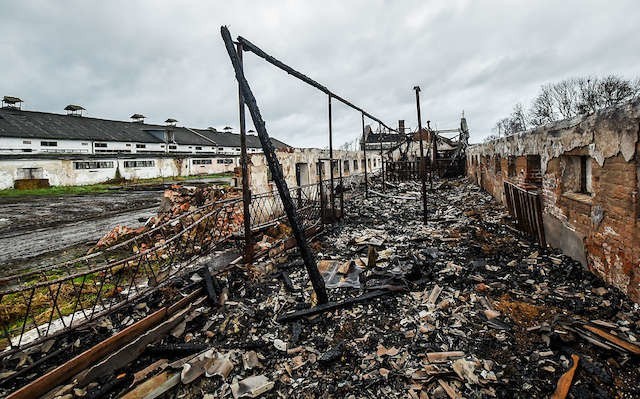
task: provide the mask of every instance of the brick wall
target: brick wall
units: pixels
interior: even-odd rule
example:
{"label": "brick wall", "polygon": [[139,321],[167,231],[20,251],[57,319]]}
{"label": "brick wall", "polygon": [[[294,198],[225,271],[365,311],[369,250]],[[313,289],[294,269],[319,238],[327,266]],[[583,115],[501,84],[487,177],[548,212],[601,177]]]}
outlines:
{"label": "brick wall", "polygon": [[[538,130],[535,144],[524,134],[517,138],[523,142],[511,146],[492,143],[470,148],[468,152],[468,176],[496,198],[504,202],[502,185],[505,179],[519,185],[532,184],[539,186],[542,197],[547,241],[582,262],[593,272],[625,293],[636,302],[640,302],[640,180],[640,149],[638,104],[624,110],[628,115],[617,112],[614,119],[605,114],[586,118],[583,126],[560,129],[548,127],[549,135]],[[561,152],[554,146],[552,154],[543,144],[550,137],[559,142],[570,143]],[[579,156],[589,161],[589,174],[570,169],[580,165]],[[587,174],[588,191],[581,190],[579,178]],[[515,176],[509,176],[509,157],[515,161]],[[495,173],[495,157],[500,159],[500,171]],[[587,129],[592,129],[590,142],[585,138]],[[610,131],[597,131],[599,125],[608,127]],[[479,163],[472,160],[479,157]],[[529,150],[519,151],[528,146]],[[615,131],[621,132],[616,136]]]}

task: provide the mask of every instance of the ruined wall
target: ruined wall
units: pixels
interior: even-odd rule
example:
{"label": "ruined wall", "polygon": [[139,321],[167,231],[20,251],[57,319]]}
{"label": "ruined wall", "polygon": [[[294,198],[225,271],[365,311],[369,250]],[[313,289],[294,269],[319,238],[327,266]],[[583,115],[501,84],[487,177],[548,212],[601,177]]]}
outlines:
{"label": "ruined wall", "polygon": [[[633,300],[640,302],[640,167],[640,139],[640,101],[625,106],[610,108],[589,116],[571,119],[479,145],[471,146],[467,153],[468,176],[498,199],[504,202],[503,181],[508,180],[517,184],[538,187],[543,197],[543,222],[548,243],[580,261],[595,273],[630,296]],[[500,163],[500,171],[496,167],[496,162]]]}
{"label": "ruined wall", "polygon": [[[329,162],[329,150],[308,148],[302,149],[290,149],[277,150],[277,156],[282,168],[288,187],[297,187],[296,165],[301,166],[301,185],[318,183],[317,164],[324,158],[323,179],[328,179],[330,175]],[[274,191],[276,189],[273,181],[269,179],[268,167],[265,156],[261,154],[251,154],[249,158],[250,190],[255,194]],[[355,151],[333,150],[333,158],[340,161],[334,168],[334,177],[338,177],[341,167],[344,178],[364,174],[364,156],[362,151]],[[382,165],[380,155],[367,152],[367,164],[368,172],[373,173],[379,172]]]}

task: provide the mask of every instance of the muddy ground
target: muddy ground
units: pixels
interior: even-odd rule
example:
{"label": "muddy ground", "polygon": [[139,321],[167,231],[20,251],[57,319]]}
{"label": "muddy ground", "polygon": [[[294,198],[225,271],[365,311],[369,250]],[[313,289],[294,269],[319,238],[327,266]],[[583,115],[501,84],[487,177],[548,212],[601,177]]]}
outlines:
{"label": "muddy ground", "polygon": [[12,274],[19,270],[71,258],[81,255],[105,233],[118,224],[124,224],[134,227],[141,225],[140,221],[154,215],[162,198],[162,191],[121,191],[108,193],[77,195],[0,198],[0,271],[0,275]]}

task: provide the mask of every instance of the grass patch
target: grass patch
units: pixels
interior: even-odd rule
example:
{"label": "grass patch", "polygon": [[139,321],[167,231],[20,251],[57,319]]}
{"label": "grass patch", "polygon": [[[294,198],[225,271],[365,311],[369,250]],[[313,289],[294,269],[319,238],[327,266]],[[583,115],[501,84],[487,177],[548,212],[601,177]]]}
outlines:
{"label": "grass patch", "polygon": [[196,175],[190,176],[177,176],[161,178],[139,179],[124,181],[121,183],[105,183],[89,185],[75,186],[56,186],[47,188],[29,189],[24,190],[10,189],[0,190],[0,198],[5,197],[5,198],[29,196],[51,196],[70,195],[91,194],[112,192],[116,189],[122,188],[128,185],[148,185],[206,179],[224,178],[233,176],[233,173],[221,173],[219,174]]}
{"label": "grass patch", "polygon": [[94,184],[96,185],[74,186],[59,186],[44,188],[20,190],[14,189],[8,189],[0,190],[0,197],[10,197],[33,196],[55,196],[62,195],[81,194],[100,193],[109,191],[112,185],[106,184]]}

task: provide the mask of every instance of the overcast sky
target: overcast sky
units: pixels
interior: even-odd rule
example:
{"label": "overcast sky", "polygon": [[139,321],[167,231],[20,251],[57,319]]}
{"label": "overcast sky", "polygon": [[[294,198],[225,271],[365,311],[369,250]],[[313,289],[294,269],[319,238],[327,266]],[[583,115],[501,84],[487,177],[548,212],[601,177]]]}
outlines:
{"label": "overcast sky", "polygon": [[[70,103],[85,106],[88,116],[125,120],[133,113],[143,113],[149,123],[162,123],[168,116],[179,120],[179,124],[197,128],[238,126],[237,85],[219,33],[220,25],[228,25],[233,37],[240,35],[395,127],[398,119],[405,119],[408,127],[417,126],[413,85],[421,85],[423,122],[429,119],[439,128],[456,128],[463,108],[475,142],[489,134],[496,120],[508,114],[515,102],[529,103],[541,84],[577,75],[614,73],[630,78],[640,75],[640,4],[637,0],[579,1],[369,1],[155,1],[1,1],[0,6],[0,94],[22,97],[25,109],[60,113]],[[327,97],[245,52],[245,71],[271,135],[292,145],[304,147],[328,146]],[[356,138],[361,132],[360,115],[339,104],[334,105],[334,138],[336,145]]]}

